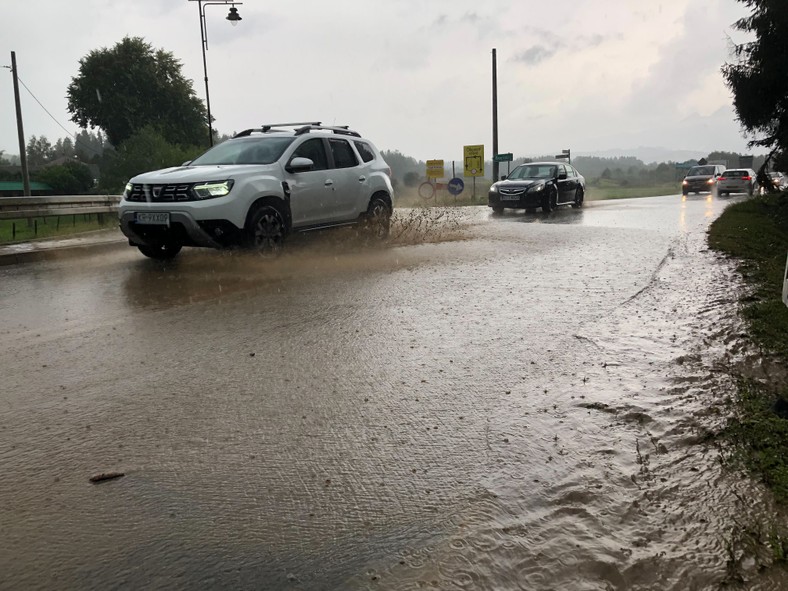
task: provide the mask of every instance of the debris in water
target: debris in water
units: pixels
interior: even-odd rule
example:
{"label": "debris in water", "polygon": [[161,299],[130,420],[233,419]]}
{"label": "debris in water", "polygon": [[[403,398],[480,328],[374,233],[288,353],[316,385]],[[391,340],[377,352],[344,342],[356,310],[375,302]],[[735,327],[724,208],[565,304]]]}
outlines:
{"label": "debris in water", "polygon": [[124,472],[108,472],[106,473],[102,473],[92,476],[89,480],[93,483],[97,483],[109,480],[111,480],[126,476]]}

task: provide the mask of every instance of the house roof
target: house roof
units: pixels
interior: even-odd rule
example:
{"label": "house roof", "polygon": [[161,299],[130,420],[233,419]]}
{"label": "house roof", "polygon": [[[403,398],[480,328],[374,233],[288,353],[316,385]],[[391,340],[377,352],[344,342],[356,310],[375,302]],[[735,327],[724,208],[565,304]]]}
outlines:
{"label": "house roof", "polygon": [[[14,181],[0,181],[0,191],[21,191],[25,188],[22,182]],[[53,191],[52,187],[45,183],[34,181],[30,181],[30,189],[38,191]]]}

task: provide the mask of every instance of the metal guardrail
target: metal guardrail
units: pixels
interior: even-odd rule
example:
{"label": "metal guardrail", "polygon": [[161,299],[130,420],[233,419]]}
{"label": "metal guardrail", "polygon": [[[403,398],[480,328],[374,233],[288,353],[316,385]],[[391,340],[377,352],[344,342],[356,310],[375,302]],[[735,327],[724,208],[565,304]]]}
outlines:
{"label": "metal guardrail", "polygon": [[118,204],[121,198],[119,195],[76,195],[70,196],[29,197],[0,197],[0,219],[26,219],[47,216],[63,216],[85,214],[91,214],[116,213]]}

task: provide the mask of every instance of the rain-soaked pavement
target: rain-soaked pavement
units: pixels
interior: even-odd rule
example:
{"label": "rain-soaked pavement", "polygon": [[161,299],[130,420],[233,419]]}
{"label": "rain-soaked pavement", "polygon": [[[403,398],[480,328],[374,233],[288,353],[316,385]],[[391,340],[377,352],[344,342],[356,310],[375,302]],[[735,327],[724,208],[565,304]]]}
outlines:
{"label": "rain-soaked pavement", "polygon": [[[787,573],[741,550],[736,529],[769,520],[772,510],[760,487],[722,469],[711,434],[722,425],[733,388],[729,369],[738,347],[735,272],[706,247],[705,230],[729,200],[670,197],[589,204],[581,211],[493,216],[484,207],[401,214],[393,246],[367,249],[348,247],[339,233],[294,240],[284,255],[272,261],[250,255],[191,250],[169,265],[146,260],[134,250],[0,269],[0,589],[105,589],[109,588],[667,590],[734,588],[785,590]],[[89,477],[112,470],[125,477],[93,485]]]}

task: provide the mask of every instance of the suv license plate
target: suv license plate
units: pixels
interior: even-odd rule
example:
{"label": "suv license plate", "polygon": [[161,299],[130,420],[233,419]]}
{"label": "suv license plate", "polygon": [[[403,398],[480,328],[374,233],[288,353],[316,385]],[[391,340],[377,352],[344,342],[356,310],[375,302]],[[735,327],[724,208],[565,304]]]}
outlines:
{"label": "suv license plate", "polygon": [[161,225],[165,225],[169,226],[170,222],[170,213],[148,213],[138,212],[135,219],[137,223],[144,224]]}
{"label": "suv license plate", "polygon": [[502,194],[499,198],[503,201],[519,201],[522,195],[519,194],[515,195],[510,195]]}

